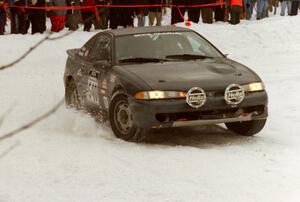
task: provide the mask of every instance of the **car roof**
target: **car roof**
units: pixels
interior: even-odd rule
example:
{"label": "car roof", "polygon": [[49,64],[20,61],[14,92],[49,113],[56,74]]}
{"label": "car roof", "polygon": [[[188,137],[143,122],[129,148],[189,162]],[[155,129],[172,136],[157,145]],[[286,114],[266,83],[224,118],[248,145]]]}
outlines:
{"label": "car roof", "polygon": [[[141,34],[157,32],[181,32],[183,31],[188,32],[192,31],[192,30],[185,28],[178,27],[172,26],[153,26],[151,27],[146,27],[130,28],[126,28],[116,29],[105,31],[105,32],[113,34],[115,36],[133,35],[137,34]],[[101,33],[103,33],[102,31]]]}

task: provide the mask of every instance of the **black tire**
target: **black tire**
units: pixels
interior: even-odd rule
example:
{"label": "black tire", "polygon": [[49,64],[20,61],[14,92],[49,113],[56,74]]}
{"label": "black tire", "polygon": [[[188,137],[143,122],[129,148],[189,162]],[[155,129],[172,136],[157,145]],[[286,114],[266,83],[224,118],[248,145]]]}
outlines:
{"label": "black tire", "polygon": [[79,110],[81,107],[80,100],[77,88],[75,83],[73,79],[69,80],[66,87],[65,98],[65,102],[67,107],[73,108],[77,110]]}
{"label": "black tire", "polygon": [[116,137],[117,137],[126,141],[133,142],[141,142],[145,140],[146,136],[146,130],[142,128],[137,127],[132,120],[131,110],[130,109],[127,96],[123,94],[122,94],[115,96],[111,102],[109,110],[109,119],[111,127]]}
{"label": "black tire", "polygon": [[264,120],[256,120],[241,122],[225,123],[226,127],[230,130],[234,132],[239,135],[248,136],[252,136],[260,132],[263,128],[266,122],[266,119],[262,119]]}

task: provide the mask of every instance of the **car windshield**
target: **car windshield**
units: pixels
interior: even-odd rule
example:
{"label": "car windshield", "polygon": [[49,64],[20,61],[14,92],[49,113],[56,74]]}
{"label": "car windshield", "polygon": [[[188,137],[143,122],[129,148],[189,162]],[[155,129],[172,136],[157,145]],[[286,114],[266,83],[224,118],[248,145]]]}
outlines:
{"label": "car windshield", "polygon": [[135,62],[157,62],[173,60],[189,60],[210,58],[219,57],[223,57],[220,52],[215,49],[215,48],[199,35],[193,32],[159,32],[157,33],[150,33],[131,35],[121,36],[116,38],[116,59],[118,63]]}

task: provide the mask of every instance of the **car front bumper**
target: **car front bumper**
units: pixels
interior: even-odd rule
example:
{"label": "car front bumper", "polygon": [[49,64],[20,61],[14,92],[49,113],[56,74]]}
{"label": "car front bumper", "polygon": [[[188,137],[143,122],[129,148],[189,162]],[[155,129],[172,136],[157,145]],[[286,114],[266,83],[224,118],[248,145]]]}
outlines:
{"label": "car front bumper", "polygon": [[[200,109],[195,109],[189,106],[184,99],[162,100],[137,100],[132,97],[129,100],[132,113],[132,119],[137,126],[143,128],[155,128],[176,127],[189,126],[206,125],[222,123],[248,121],[253,120],[266,119],[268,115],[268,111],[267,107],[268,99],[266,92],[258,92],[247,95],[242,103],[234,107],[227,104],[222,96],[216,97],[208,97],[206,102]],[[162,115],[166,117],[164,120],[161,120]],[[172,117],[174,118],[169,118],[168,116]]]}

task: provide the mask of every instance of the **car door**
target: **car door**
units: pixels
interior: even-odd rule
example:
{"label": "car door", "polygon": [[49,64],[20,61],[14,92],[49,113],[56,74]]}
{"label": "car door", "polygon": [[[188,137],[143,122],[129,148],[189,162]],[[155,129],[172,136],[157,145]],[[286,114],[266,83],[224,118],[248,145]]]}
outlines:
{"label": "car door", "polygon": [[110,35],[106,34],[101,34],[103,35],[98,35],[88,49],[87,57],[83,65],[83,69],[86,71],[83,71],[84,77],[85,94],[84,99],[85,104],[89,107],[96,108],[94,107],[101,108],[105,105],[106,107],[106,101],[99,97],[103,92],[103,90],[107,91],[107,81],[103,79],[104,76],[111,66],[111,39]]}

